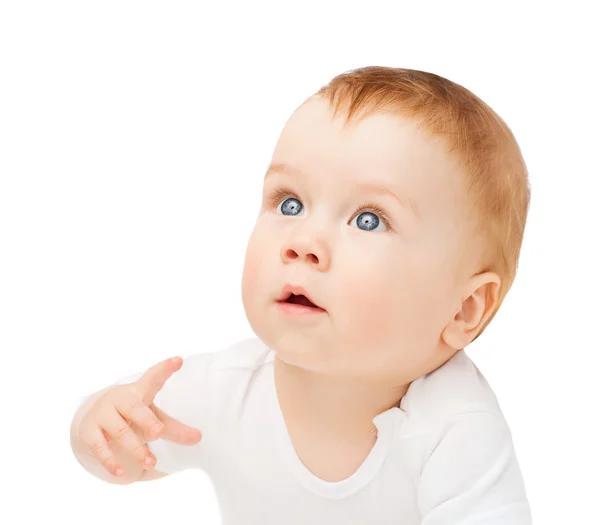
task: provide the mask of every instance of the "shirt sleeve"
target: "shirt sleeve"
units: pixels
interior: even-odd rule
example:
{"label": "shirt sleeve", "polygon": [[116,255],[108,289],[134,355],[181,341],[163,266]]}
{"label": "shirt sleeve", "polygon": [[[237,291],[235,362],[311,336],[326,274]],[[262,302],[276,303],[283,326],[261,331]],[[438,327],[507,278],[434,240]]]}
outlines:
{"label": "shirt sleeve", "polygon": [[457,417],[441,434],[423,468],[418,487],[418,504],[422,518],[421,525],[531,525],[532,521],[521,472],[517,460],[509,428],[503,418],[491,412],[473,412]]}
{"label": "shirt sleeve", "polygon": [[[148,447],[157,459],[155,470],[169,474],[189,469],[203,469],[206,455],[205,450],[205,442],[206,426],[210,426],[212,407],[210,403],[212,399],[208,391],[208,376],[213,355],[209,353],[200,353],[184,357],[181,368],[170,377],[154,399],[154,404],[170,416],[187,425],[198,429],[202,432],[203,436],[200,442],[194,445],[184,445],[163,439],[159,439],[148,442]],[[141,377],[143,372],[120,377],[114,384],[122,384],[135,381]]]}

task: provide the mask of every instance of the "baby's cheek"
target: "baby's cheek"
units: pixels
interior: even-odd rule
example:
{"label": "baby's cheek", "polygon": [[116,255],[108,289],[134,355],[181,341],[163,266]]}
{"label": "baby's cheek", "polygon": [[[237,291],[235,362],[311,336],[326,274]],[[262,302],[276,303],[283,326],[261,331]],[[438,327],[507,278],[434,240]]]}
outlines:
{"label": "baby's cheek", "polygon": [[244,263],[243,274],[244,283],[247,285],[251,284],[257,278],[260,267],[259,262],[256,251],[250,248],[246,252]]}
{"label": "baby's cheek", "polygon": [[244,262],[242,282],[242,287],[244,300],[248,299],[253,293],[259,285],[261,280],[261,257],[262,249],[260,243],[257,242],[255,237],[251,237],[247,246]]}
{"label": "baby's cheek", "polygon": [[366,279],[355,280],[340,296],[339,304],[343,319],[340,320],[343,326],[343,330],[350,340],[367,340],[373,342],[386,340],[396,324],[396,315],[394,311],[393,291],[389,284],[386,285],[377,279]]}
{"label": "baby's cheek", "polygon": [[433,307],[432,300],[435,291],[430,288],[438,284],[430,282],[417,268],[411,268],[396,260],[388,265],[379,265],[376,272],[366,272],[354,275],[349,286],[341,293],[340,308],[345,312],[344,329],[348,341],[376,344],[387,346],[394,341],[412,345],[424,335],[423,331],[428,328],[428,320]]}

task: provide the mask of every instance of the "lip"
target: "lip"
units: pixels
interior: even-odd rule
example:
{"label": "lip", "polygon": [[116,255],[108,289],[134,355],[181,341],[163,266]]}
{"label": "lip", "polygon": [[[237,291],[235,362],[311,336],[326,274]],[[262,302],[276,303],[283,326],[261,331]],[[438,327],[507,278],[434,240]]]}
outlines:
{"label": "lip", "polygon": [[[308,293],[302,286],[294,285],[290,284],[286,284],[283,288],[281,293],[277,301],[278,303],[282,303],[292,307],[303,308],[309,310],[321,311],[325,311]],[[284,302],[293,294],[296,295],[303,295],[312,303],[317,307],[317,309],[289,303]]]}

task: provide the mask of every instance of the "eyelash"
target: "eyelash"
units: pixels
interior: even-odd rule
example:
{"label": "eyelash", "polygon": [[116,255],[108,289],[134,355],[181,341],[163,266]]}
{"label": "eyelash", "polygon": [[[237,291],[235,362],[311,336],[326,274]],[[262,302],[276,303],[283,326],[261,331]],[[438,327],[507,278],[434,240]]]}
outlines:
{"label": "eyelash", "polygon": [[[277,207],[279,203],[288,198],[294,198],[300,200],[294,192],[286,188],[278,188],[270,193],[268,197],[268,203],[270,207]],[[360,207],[353,216],[353,218],[357,215],[366,212],[372,212],[377,214],[381,219],[388,229],[388,230],[393,231],[390,220],[384,211],[379,205],[373,203],[369,203]]]}

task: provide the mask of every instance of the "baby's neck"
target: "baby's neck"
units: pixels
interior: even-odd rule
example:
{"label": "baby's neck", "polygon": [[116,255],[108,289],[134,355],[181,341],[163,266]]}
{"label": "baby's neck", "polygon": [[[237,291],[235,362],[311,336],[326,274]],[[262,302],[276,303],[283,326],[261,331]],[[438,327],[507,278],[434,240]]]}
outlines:
{"label": "baby's neck", "polygon": [[371,441],[376,432],[373,422],[373,417],[397,405],[408,389],[408,384],[394,387],[359,385],[354,381],[320,375],[285,363],[276,356],[274,364],[275,383],[281,409],[289,429],[292,427],[305,436],[333,442],[339,441],[358,444]]}

